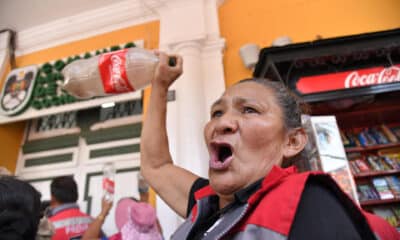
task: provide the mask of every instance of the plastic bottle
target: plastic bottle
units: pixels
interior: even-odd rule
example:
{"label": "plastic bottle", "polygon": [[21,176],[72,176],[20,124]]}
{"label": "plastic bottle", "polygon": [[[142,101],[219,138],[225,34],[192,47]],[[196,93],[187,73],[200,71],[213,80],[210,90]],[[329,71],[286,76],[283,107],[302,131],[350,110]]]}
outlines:
{"label": "plastic bottle", "polygon": [[[67,65],[62,71],[65,80],[63,85],[63,89],[73,96],[80,99],[85,99],[94,97],[133,91],[141,89],[150,84],[152,78],[156,67],[159,61],[158,57],[151,51],[144,49],[135,47],[107,53],[92,57],[93,58],[77,60]],[[175,58],[170,58],[169,65],[174,67],[175,63]]]}
{"label": "plastic bottle", "polygon": [[115,179],[115,168],[113,163],[105,163],[103,167],[103,177],[102,184],[103,194],[103,198],[108,201],[113,201],[114,197],[115,183],[114,177]]}

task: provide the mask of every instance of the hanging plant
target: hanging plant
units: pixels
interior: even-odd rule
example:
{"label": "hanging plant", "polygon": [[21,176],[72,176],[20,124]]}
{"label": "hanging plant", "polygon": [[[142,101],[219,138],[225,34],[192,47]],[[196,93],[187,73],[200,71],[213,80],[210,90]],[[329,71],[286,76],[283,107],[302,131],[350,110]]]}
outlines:
{"label": "hanging plant", "polygon": [[111,46],[110,51],[116,51],[121,49],[120,46],[114,45],[116,46]]}
{"label": "hanging plant", "polygon": [[45,96],[45,88],[42,86],[37,86],[35,90],[34,95],[36,97],[41,97]]}
{"label": "hanging plant", "polygon": [[47,74],[51,73],[53,68],[51,64],[49,63],[45,63],[42,67],[42,71],[46,73]]}
{"label": "hanging plant", "polygon": [[53,106],[59,106],[61,103],[60,98],[57,96],[53,96],[51,100]]}
{"label": "hanging plant", "polygon": [[128,42],[130,43],[125,44],[124,48],[129,48],[136,47],[136,45],[132,42]]}
{"label": "hanging plant", "polygon": [[68,64],[74,61],[74,58],[72,57],[68,57],[67,61],[67,65]]}
{"label": "hanging plant", "polygon": [[92,55],[88,52],[87,51],[84,55],[84,58],[87,59],[92,57]]}
{"label": "hanging plant", "polygon": [[46,81],[46,76],[40,76],[42,75],[38,76],[37,81],[38,84],[44,84]]}
{"label": "hanging plant", "polygon": [[43,107],[47,108],[51,107],[52,104],[50,99],[46,98],[44,98],[42,102],[43,106]]}
{"label": "hanging plant", "polygon": [[57,60],[54,65],[55,69],[60,72],[65,66],[65,65],[64,61],[60,60]]}
{"label": "hanging plant", "polygon": [[49,84],[53,82],[54,82],[55,78],[55,74],[51,73],[49,73],[46,77],[46,81],[44,82]]}
{"label": "hanging plant", "polygon": [[32,107],[38,110],[42,109],[43,108],[43,104],[42,104],[41,100],[34,100],[32,103]]}

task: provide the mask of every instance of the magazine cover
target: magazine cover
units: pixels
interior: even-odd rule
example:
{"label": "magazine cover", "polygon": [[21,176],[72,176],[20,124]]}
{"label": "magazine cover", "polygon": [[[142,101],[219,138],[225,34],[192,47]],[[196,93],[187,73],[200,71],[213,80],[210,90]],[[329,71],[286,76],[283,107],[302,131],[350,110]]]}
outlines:
{"label": "magazine cover", "polygon": [[[307,132],[309,139],[308,146],[307,144],[305,158],[309,163],[309,170],[320,170],[330,174],[337,182],[347,194],[349,194],[357,203],[358,201],[357,192],[353,177],[351,173],[350,167],[344,148],[342,140],[335,116],[303,116],[303,125]],[[306,166],[308,164],[302,164]]]}

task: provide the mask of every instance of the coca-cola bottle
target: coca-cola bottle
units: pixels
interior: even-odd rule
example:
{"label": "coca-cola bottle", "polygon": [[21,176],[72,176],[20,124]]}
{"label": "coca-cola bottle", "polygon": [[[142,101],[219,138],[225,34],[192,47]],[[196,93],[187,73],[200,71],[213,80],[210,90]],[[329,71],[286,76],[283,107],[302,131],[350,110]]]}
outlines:
{"label": "coca-cola bottle", "polygon": [[114,197],[115,185],[115,179],[114,181],[115,175],[115,171],[114,164],[112,163],[105,163],[103,167],[103,175],[102,184],[103,194],[103,198],[108,201],[113,201]]}
{"label": "coca-cola bottle", "polygon": [[[148,50],[140,48],[131,48],[107,53],[92,57],[88,59],[77,60],[67,65],[62,72],[65,80],[63,85],[63,89],[73,96],[80,99],[85,99],[98,96],[128,92],[142,89],[150,83],[159,60],[157,56],[152,52]],[[169,65],[174,66],[176,60],[172,56],[169,60]]]}

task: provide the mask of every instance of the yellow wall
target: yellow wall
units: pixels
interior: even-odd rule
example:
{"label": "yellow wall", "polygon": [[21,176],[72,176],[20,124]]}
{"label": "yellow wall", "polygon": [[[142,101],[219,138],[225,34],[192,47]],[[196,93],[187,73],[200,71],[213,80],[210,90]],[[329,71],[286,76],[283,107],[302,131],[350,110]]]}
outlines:
{"label": "yellow wall", "polygon": [[315,40],[317,35],[327,38],[348,35],[391,29],[400,27],[400,0],[394,0],[281,0],[226,0],[219,10],[220,27],[222,36],[226,39],[227,48],[224,57],[224,61],[226,82],[228,86],[241,79],[251,76],[252,72],[244,67],[238,53],[240,46],[247,43],[257,43],[261,48],[269,46],[274,39],[280,36],[290,36],[294,42],[301,42]]}
{"label": "yellow wall", "polygon": [[15,123],[0,125],[0,140],[1,138],[0,151],[1,155],[0,160],[0,165],[5,167],[12,172],[14,172],[16,165],[16,161],[18,157],[18,152],[20,148],[21,143],[25,127],[25,122],[19,122]]}
{"label": "yellow wall", "polygon": [[159,21],[152,22],[127,28],[99,35],[85,39],[65,44],[29,54],[17,58],[16,63],[18,67],[24,66],[32,64],[43,63],[47,61],[54,60],[89,51],[105,48],[117,44],[143,39],[145,43],[145,48],[153,49],[158,47],[159,33]]}
{"label": "yellow wall", "polygon": [[[158,48],[159,34],[159,21],[155,21],[144,24],[127,28],[77,41],[43,50],[15,58],[17,67],[21,67],[34,64],[38,64],[65,57],[111,46],[117,44],[143,39],[145,44],[145,48],[153,49],[154,48]],[[25,122],[10,124],[0,125],[0,137],[1,141],[0,148],[0,152],[3,156],[0,160],[0,165],[5,165],[10,170],[14,172],[18,155],[18,151],[20,147],[25,126]]]}

